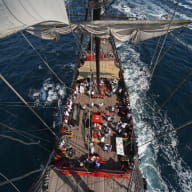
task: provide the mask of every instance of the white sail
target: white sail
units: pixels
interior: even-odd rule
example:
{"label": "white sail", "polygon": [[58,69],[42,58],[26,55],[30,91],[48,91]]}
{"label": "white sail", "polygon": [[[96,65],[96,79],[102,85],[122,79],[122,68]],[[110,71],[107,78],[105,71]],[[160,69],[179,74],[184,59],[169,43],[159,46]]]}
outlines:
{"label": "white sail", "polygon": [[172,20],[174,21],[166,20],[153,20],[149,21],[145,20],[125,20],[121,21],[117,20],[105,20],[101,21],[97,21],[87,22],[79,25],[79,29],[95,35],[98,36],[104,36],[111,35],[116,39],[123,42],[125,41],[129,41],[137,43],[137,42],[141,42],[145,40],[160,36],[166,34],[166,33],[178,28],[185,26],[191,23],[191,21],[185,20]]}
{"label": "white sail", "polygon": [[116,39],[120,41],[124,41],[139,42],[152,38],[163,35],[173,30],[189,24],[192,21],[182,20],[175,20],[171,21],[167,20],[155,20],[151,21],[141,20],[104,20],[73,23],[69,23],[64,2],[64,0],[55,0],[57,1],[49,0],[0,0],[0,38],[4,37],[22,30],[26,30],[32,34],[37,36],[43,39],[53,40],[58,38],[60,34],[64,34],[73,32],[90,33],[96,36],[102,37],[105,36],[112,36]]}
{"label": "white sail", "polygon": [[65,24],[69,24],[68,17],[66,11],[64,0],[11,0],[0,0],[0,38],[2,38],[17,32],[28,28],[28,27],[36,25],[36,24],[49,22],[53,23],[58,22]]}
{"label": "white sail", "polygon": [[29,32],[40,37],[44,39],[57,39],[60,34],[64,34],[74,32],[78,32],[92,34],[99,37],[113,36],[116,39],[123,42],[126,41],[130,41],[136,43],[149,39],[163,35],[175,29],[180,28],[187,25],[191,23],[191,21],[185,20],[172,20],[174,21],[166,20],[154,20],[150,21],[144,20],[127,20],[123,21],[115,20],[101,20],[97,21],[81,22],[71,24],[67,26],[56,26],[47,28],[42,26],[42,25],[31,28]]}

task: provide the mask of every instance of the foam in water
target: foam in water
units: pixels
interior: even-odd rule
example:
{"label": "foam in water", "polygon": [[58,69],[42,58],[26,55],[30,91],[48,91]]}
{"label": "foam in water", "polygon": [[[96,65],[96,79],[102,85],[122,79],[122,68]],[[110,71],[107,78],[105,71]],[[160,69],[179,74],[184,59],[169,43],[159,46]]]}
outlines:
{"label": "foam in water", "polygon": [[66,94],[66,86],[64,85],[57,84],[53,83],[51,79],[49,78],[44,81],[42,86],[39,91],[37,90],[30,90],[29,96],[34,100],[36,105],[50,105],[54,102],[59,102],[59,100],[64,98]]}
{"label": "foam in water", "polygon": [[[192,5],[189,4],[192,3],[191,1],[186,1],[186,3],[184,2],[179,2],[179,6],[182,7],[186,8],[187,9],[192,9]],[[178,2],[175,0],[169,0],[176,4]]]}
{"label": "foam in water", "polygon": [[[135,119],[134,120],[135,127],[137,132],[139,145],[153,138],[155,134],[159,133],[161,127],[165,132],[173,128],[172,124],[165,115],[157,114],[152,117],[146,113],[145,109],[143,108],[144,102],[149,103],[150,108],[155,111],[153,104],[149,101],[143,100],[146,91],[147,91],[149,86],[148,77],[150,76],[148,72],[147,66],[142,63],[139,58],[141,56],[131,48],[126,47],[122,44],[118,44],[118,48],[119,47],[123,56],[122,58],[124,62],[125,74],[124,76],[126,81],[130,96],[131,106],[132,106]],[[162,143],[158,143],[160,147],[154,148],[151,144],[145,145],[139,148],[139,154],[141,158],[141,167],[143,174],[147,179],[148,185],[148,191],[178,191],[177,187],[172,185],[166,178],[163,179],[161,175],[161,167],[157,163],[157,158],[160,151],[164,159],[170,164],[171,168],[175,173],[174,178],[175,176],[181,191],[190,192],[192,187],[192,171],[183,160],[180,156],[177,147],[177,143],[178,143],[176,135],[173,134],[166,137]],[[112,7],[129,16],[137,13],[146,14],[148,19],[155,16],[157,20],[163,14],[169,13],[171,16],[173,9],[166,5],[162,4],[159,5],[155,2],[148,2],[141,6],[141,1],[136,1],[132,2],[133,5],[131,9],[126,1],[117,1],[119,2]],[[175,17],[182,19],[192,19],[184,13],[177,12]],[[191,49],[191,45],[187,44],[181,40],[177,40],[182,44],[190,49]],[[188,5],[183,4],[179,4],[180,7],[191,9],[192,7]],[[142,116],[144,113],[148,118],[148,123],[142,120]],[[187,28],[192,29],[192,27],[190,26]],[[148,8],[149,5],[150,11]]]}
{"label": "foam in water", "polygon": [[[134,117],[134,125],[136,129],[136,135],[138,136],[139,150],[139,155],[141,159],[140,166],[144,176],[146,177],[148,184],[148,191],[169,191],[170,188],[173,191],[177,191],[177,188],[168,182],[163,179],[161,175],[161,166],[157,164],[157,157],[160,152],[163,157],[170,165],[172,170],[175,174],[179,183],[181,189],[186,192],[190,192],[192,184],[192,174],[191,170],[183,160],[180,156],[177,147],[177,143],[178,143],[176,135],[172,134],[164,138],[164,142],[160,143],[156,141],[152,144],[158,145],[158,148],[154,148],[154,145],[149,144],[141,146],[144,143],[152,139],[157,135],[161,133],[160,129],[165,132],[173,128],[171,123],[166,116],[167,115],[157,114],[151,116],[145,112],[145,107],[144,103],[147,102],[151,105],[153,104],[145,99],[145,93],[148,89],[149,85],[148,78],[150,75],[147,66],[139,60],[140,55],[136,52],[135,52],[133,48],[123,45],[118,47],[124,52],[121,51],[125,70],[124,71],[125,81],[127,85],[130,98],[131,106],[133,111]],[[143,121],[143,115],[148,118],[149,122]],[[151,106],[152,110],[155,111],[154,106]]]}
{"label": "foam in water", "polygon": [[[144,112],[145,110],[144,105],[146,96],[144,95],[149,88],[149,81],[148,81],[150,74],[148,70],[147,65],[140,61],[140,55],[131,47],[124,44],[118,44],[120,50],[124,68],[124,75],[126,84],[128,88],[129,96],[134,118],[134,123],[136,134],[138,137],[138,145],[145,143],[145,142],[154,138],[155,133],[150,123],[146,123],[143,119]],[[143,146],[139,147],[139,155],[141,159],[140,166],[143,173],[147,181],[148,185],[148,192],[161,191],[165,191],[169,189],[166,184],[161,177],[158,165],[157,166],[154,150],[151,144],[143,145]]]}

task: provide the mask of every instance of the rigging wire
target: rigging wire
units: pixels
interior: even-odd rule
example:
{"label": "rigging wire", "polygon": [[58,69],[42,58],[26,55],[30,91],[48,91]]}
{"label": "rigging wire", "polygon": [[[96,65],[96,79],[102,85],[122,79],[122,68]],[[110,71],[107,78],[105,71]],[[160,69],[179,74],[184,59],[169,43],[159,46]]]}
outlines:
{"label": "rigging wire", "polygon": [[40,187],[39,188],[39,184],[41,184],[43,178],[46,172],[49,168],[50,163],[53,157],[55,151],[53,149],[52,152],[50,154],[45,166],[44,169],[43,169],[41,174],[37,182],[36,182],[34,187],[31,187],[34,189],[29,191],[38,191]]}
{"label": "rigging wire", "polygon": [[43,170],[45,169],[41,168],[39,169],[37,169],[29,172],[21,176],[16,177],[8,180],[9,181],[0,182],[0,187],[4,186],[5,185],[10,183],[11,182],[15,182],[23,179],[27,177],[29,177],[29,176],[42,171]]}
{"label": "rigging wire", "polygon": [[[48,149],[41,144],[37,145],[44,150],[48,152],[50,152]],[[44,128],[44,129],[29,131],[30,132],[38,132],[43,130],[44,132],[46,130],[47,132],[47,128]],[[8,112],[10,111],[5,110],[5,112],[9,113],[11,115],[16,118],[18,117],[16,116],[12,113]],[[22,136],[29,139],[30,138],[22,134]],[[1,124],[2,126],[6,124]],[[40,138],[41,140],[45,140],[41,138]],[[21,131],[19,132],[23,132],[25,131]],[[16,131],[11,131],[14,132],[16,132]],[[36,138],[38,137],[36,136],[35,136]],[[17,129],[17,133],[18,131]],[[12,132],[10,131],[8,131],[10,132]],[[39,139],[39,137],[37,138]]]}
{"label": "rigging wire", "polygon": [[23,32],[20,32],[22,36],[31,47],[39,57],[42,61],[47,67],[50,71],[57,79],[61,84],[65,84],[64,83],[53,70],[49,65],[48,63],[41,55],[33,45],[30,41],[24,34]]}
{"label": "rigging wire", "polygon": [[182,30],[176,35],[175,36],[175,37],[171,44],[164,52],[160,58],[159,57],[158,63],[160,63],[160,61],[164,58],[167,53],[174,45],[176,41],[180,38],[181,38],[181,35],[183,35],[184,29]]}
{"label": "rigging wire", "polygon": [[[171,99],[182,86],[188,78],[192,75],[192,71],[191,71],[187,73],[186,74],[184,77],[175,88],[176,89],[172,90],[170,94],[166,99],[161,105],[157,111],[160,111]],[[173,46],[178,39],[179,37],[180,39],[181,35],[183,35],[184,30],[181,30],[177,36],[175,36],[175,38],[170,46],[166,49],[164,53],[160,58],[158,62],[159,63],[163,58],[166,54]]]}
{"label": "rigging wire", "polygon": [[[73,32],[72,27],[70,24],[71,32],[75,40],[75,44],[76,42],[77,48],[78,46],[80,51],[79,52],[82,56],[85,52],[85,50],[83,50],[83,48],[82,44],[76,34]],[[69,3],[68,8],[70,14],[74,9],[74,6],[73,9],[70,7],[70,5]],[[87,18],[86,16],[85,19]]]}
{"label": "rigging wire", "polygon": [[182,86],[188,78],[192,75],[192,71],[191,71],[187,73],[186,74],[184,77],[175,88],[170,94],[167,98],[162,104],[158,110],[159,111],[165,106],[176,93]]}
{"label": "rigging wire", "polygon": [[10,136],[2,134],[0,134],[0,137],[6,138],[11,140],[16,141],[22,144],[27,145],[37,145],[41,142],[40,141],[36,142],[26,142],[20,139]]}
{"label": "rigging wire", "polygon": [[[32,105],[28,105],[32,108],[36,108],[40,109],[38,108],[49,109],[57,109],[56,105],[55,107],[50,107],[38,105],[36,106]],[[19,104],[21,105],[16,105],[2,104],[0,102],[0,106],[14,107],[27,108],[27,106],[23,105]]]}
{"label": "rigging wire", "polygon": [[151,61],[150,66],[151,64],[151,69],[152,67],[152,66],[154,63],[156,54],[157,54],[158,49],[160,45],[160,42],[162,37],[161,35],[158,39],[158,41],[155,48]]}
{"label": "rigging wire", "polygon": [[156,60],[152,69],[151,74],[151,79],[153,75],[157,65],[159,62],[159,58],[164,46],[167,39],[169,33],[168,33],[171,26],[173,20],[176,13],[177,7],[178,9],[179,2],[178,0],[172,16],[169,24],[167,30],[167,32],[162,43],[160,50],[156,58]]}
{"label": "rigging wire", "polygon": [[156,138],[154,138],[143,143],[139,145],[138,144],[138,148],[150,143],[151,143],[156,140],[157,137],[158,139],[164,136],[166,136],[173,132],[174,132],[187,126],[192,124],[192,120],[190,121],[189,121],[180,126],[166,132],[162,134],[156,136]]}
{"label": "rigging wire", "polygon": [[[16,139],[15,137],[8,136],[3,134],[3,137],[1,134],[0,137],[5,138],[12,140],[13,140],[22,144],[27,145],[35,145],[36,144],[37,145],[45,151],[48,152],[50,152],[50,150],[49,150],[44,146],[41,144],[40,145],[40,141],[36,142],[37,143],[33,142],[29,143],[25,142],[24,141],[20,139]],[[12,132],[12,133],[17,131],[7,131],[5,132],[7,133],[11,133]],[[29,137],[26,136],[22,136],[27,138]],[[3,132],[5,133],[4,130]]]}
{"label": "rigging wire", "polygon": [[6,180],[7,180],[8,183],[12,185],[14,189],[18,192],[21,192],[13,183],[12,181],[8,179],[5,175],[0,172],[0,175]]}
{"label": "rigging wire", "polygon": [[[158,63],[159,64],[164,57],[165,57],[167,53],[174,45],[176,41],[180,38],[181,38],[181,35],[183,35],[184,29],[182,30],[176,35],[175,36],[174,40],[172,42],[170,46],[169,44],[169,47],[164,51],[163,55],[159,58]],[[153,64],[155,59],[155,55],[157,52],[157,47],[158,49],[160,42],[159,44],[160,40],[161,36],[160,36],[157,44],[155,48],[155,50],[153,56],[151,60],[151,64],[150,64],[152,68],[152,64]]]}
{"label": "rigging wire", "polygon": [[[3,109],[0,105],[0,109],[9,114],[9,116],[11,116],[15,118],[15,119],[24,120],[20,118],[19,119],[18,115],[16,115],[13,113],[7,110],[6,111],[4,107]],[[43,128],[45,129],[32,130],[28,130],[28,132],[36,132],[45,131],[46,130],[47,132],[47,128]],[[31,128],[35,128],[37,127],[33,127]],[[24,122],[24,121],[23,120],[23,122]]]}
{"label": "rigging wire", "polygon": [[13,87],[2,75],[1,73],[0,76],[0,80],[1,78],[3,82],[16,94],[19,98],[32,112],[42,123],[57,139],[58,137],[55,133],[47,124],[39,115],[34,109],[29,106],[29,105],[25,100]]}
{"label": "rigging wire", "polygon": [[37,136],[22,130],[18,130],[7,125],[1,122],[0,121],[0,125],[9,129],[10,130],[12,130],[7,132],[17,132],[15,133],[19,134],[24,137],[28,138],[30,138],[24,135],[25,134],[31,137],[42,140],[42,141],[50,143],[50,141]]}

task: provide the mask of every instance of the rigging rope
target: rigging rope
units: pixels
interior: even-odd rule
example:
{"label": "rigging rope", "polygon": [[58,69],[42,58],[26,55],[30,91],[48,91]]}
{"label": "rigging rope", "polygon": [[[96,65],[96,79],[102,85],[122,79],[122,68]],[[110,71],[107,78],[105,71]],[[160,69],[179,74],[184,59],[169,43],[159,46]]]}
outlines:
{"label": "rigging rope", "polygon": [[36,142],[26,142],[20,139],[18,139],[14,137],[2,134],[0,134],[0,137],[5,138],[18,142],[22,144],[30,146],[28,145],[37,145],[41,148],[47,152],[50,152],[50,150],[49,150],[44,146],[40,144],[40,141]]}
{"label": "rigging rope", "polygon": [[160,50],[156,58],[156,60],[152,69],[151,74],[151,79],[153,75],[157,65],[159,62],[159,58],[164,46],[167,39],[169,33],[168,33],[170,28],[175,15],[176,11],[178,7],[179,2],[178,1],[174,10],[174,12],[171,19],[167,29],[167,32],[162,43]]}
{"label": "rigging rope", "polygon": [[[30,176],[31,175],[42,171],[42,173],[40,177],[41,180],[43,176],[44,176],[45,172],[48,168],[54,153],[54,149],[50,154],[46,164],[44,168],[37,169],[29,172],[21,176],[16,177],[11,179],[6,178],[7,181],[1,182],[0,183],[0,187],[1,187],[7,184],[12,183],[14,185],[12,182],[15,182],[23,179]],[[0,174],[1,176],[5,178],[5,177],[1,172]]]}
{"label": "rigging rope", "polygon": [[6,131],[9,132],[15,132],[22,136],[27,138],[30,139],[32,139],[24,135],[25,134],[29,136],[43,141],[46,142],[50,143],[50,141],[37,136],[22,130],[18,130],[7,125],[1,122],[0,121],[0,125],[9,129],[10,130],[12,131]]}
{"label": "rigging rope", "polygon": [[31,47],[40,58],[42,61],[47,67],[50,71],[57,79],[61,84],[65,84],[64,83],[52,69],[49,65],[47,61],[45,61],[45,60],[33,45],[30,41],[24,34],[23,32],[20,32],[23,37],[26,41]]}
{"label": "rigging rope", "polygon": [[32,112],[42,123],[57,139],[58,137],[55,133],[47,124],[39,115],[34,109],[29,106],[29,105],[25,100],[12,86],[0,73],[0,80],[1,78],[3,82],[16,94],[19,98]]}
{"label": "rigging rope", "polygon": [[192,74],[192,71],[191,71],[187,73],[177,86],[176,88],[175,86],[175,88],[167,98],[162,104],[159,109],[158,111],[162,109],[169,101],[175,94],[179,89],[185,82]]}
{"label": "rigging rope", "polygon": [[0,172],[0,175],[6,180],[7,180],[8,183],[12,185],[17,192],[21,192],[13,183],[12,181],[8,179],[5,175]]}
{"label": "rigging rope", "polygon": [[11,140],[16,141],[25,145],[37,145],[41,142],[40,141],[36,142],[27,142],[23,141],[20,139],[14,138],[14,137],[2,134],[0,134],[0,137],[6,138]]}
{"label": "rigging rope", "polygon": [[[165,50],[163,54],[159,59],[157,64],[159,64],[163,58],[164,58],[168,51],[172,48],[175,43],[181,36],[182,35],[183,35],[184,30],[182,30],[176,35],[175,36],[175,37],[170,46]],[[160,43],[159,44],[160,40],[161,36],[160,36],[154,52],[153,56],[151,60],[151,64],[150,64],[152,68],[152,65],[155,59],[155,54],[157,53],[157,49]]]}
{"label": "rigging rope", "polygon": [[175,37],[170,46],[164,51],[163,55],[159,58],[158,63],[160,63],[160,61],[164,58],[168,51],[172,48],[175,43],[181,36],[182,35],[183,35],[184,30],[182,30],[176,35],[175,36]]}
{"label": "rigging rope", "polygon": [[[19,117],[17,116],[19,115],[16,115],[13,113],[7,110],[6,111],[4,107],[3,109],[0,105],[0,109],[9,114],[9,116],[11,116],[15,118],[23,121],[24,123],[24,120]],[[45,131],[46,130],[47,132],[47,128],[42,128],[44,129],[32,130],[28,130],[28,132],[36,132]],[[35,128],[37,127],[33,127],[31,128]]]}
{"label": "rigging rope", "polygon": [[155,48],[151,61],[150,66],[151,64],[151,68],[155,60],[155,57],[157,53],[158,48],[160,44],[161,38],[162,37],[161,35],[158,39],[158,41]]}
{"label": "rigging rope", "polygon": [[[37,106],[32,105],[28,105],[32,108],[36,108],[40,109],[38,108],[49,109],[57,109],[56,105],[55,107],[49,107],[41,106],[37,105]],[[21,107],[26,108],[26,106],[19,104],[21,105],[12,105],[14,104],[10,105],[5,103],[5,104],[0,103],[0,106],[4,106],[2,105],[9,107]]]}
{"label": "rigging rope", "polygon": [[[47,131],[47,128],[43,128],[45,129],[32,130],[28,130],[28,132],[36,132]],[[12,113],[8,111],[3,108],[0,108],[1,109],[3,110],[10,115],[15,118],[18,118],[17,116]],[[50,152],[48,149],[41,144],[37,145],[44,150],[48,152]],[[19,130],[19,131],[15,129],[16,131],[7,131],[8,132],[15,132],[17,131],[18,132],[24,133],[29,135],[30,133],[26,133],[25,131],[21,130]],[[32,135],[32,136],[41,140],[49,142],[47,141],[49,140],[46,140],[37,136],[33,135],[31,134],[30,136]],[[3,126],[4,126],[10,129],[12,127],[9,127],[9,126],[2,123],[0,123],[2,127]],[[23,135],[24,137],[28,138],[27,136]],[[20,119],[19,117],[19,120],[23,120],[24,119]],[[13,127],[12,129],[14,129]],[[5,131],[4,132],[5,134]]]}
{"label": "rigging rope", "polygon": [[37,191],[41,188],[38,186],[42,184],[41,183],[44,177],[46,172],[49,168],[49,166],[55,152],[53,149],[52,152],[50,154],[45,166],[44,169],[43,169],[41,174],[38,180],[32,188],[33,189],[29,191]]}
{"label": "rigging rope", "polygon": [[11,183],[9,182],[13,182],[18,181],[27,177],[31,175],[42,171],[43,170],[45,169],[41,168],[39,169],[37,169],[33,171],[27,173],[21,176],[10,179],[8,181],[0,182],[0,187],[4,186],[5,185]]}
{"label": "rigging rope", "polygon": [[156,136],[156,138],[154,138],[150,140],[149,140],[144,143],[140,145],[137,146],[140,147],[141,147],[152,142],[156,140],[157,137],[158,139],[162,137],[170,134],[171,133],[183,128],[187,126],[192,124],[192,120],[190,121],[189,121],[180,126],[166,132],[162,134]]}

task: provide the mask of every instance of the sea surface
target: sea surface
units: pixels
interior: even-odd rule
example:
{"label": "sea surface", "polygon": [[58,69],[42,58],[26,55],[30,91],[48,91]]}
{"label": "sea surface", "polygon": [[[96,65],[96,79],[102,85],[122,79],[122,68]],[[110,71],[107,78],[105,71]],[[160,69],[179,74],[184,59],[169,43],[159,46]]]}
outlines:
{"label": "sea surface", "polygon": [[[162,56],[166,49],[171,46],[171,48],[162,59],[155,69],[153,76],[151,76],[151,70],[154,66],[151,63],[159,37],[139,44],[125,43],[116,42],[117,47],[122,60],[126,84],[130,96],[131,106],[133,110],[134,124],[138,138],[141,170],[148,183],[148,192],[192,192],[192,125],[187,126],[175,132],[159,136],[192,120],[192,76],[188,77],[168,103],[162,109],[161,106],[173,91],[192,69],[192,25],[182,28],[185,31],[180,35],[180,29],[168,35],[166,43],[161,54]],[[2,192],[12,192],[17,191],[10,185],[3,184],[6,179],[1,176],[2,173],[9,179],[17,177],[19,180],[13,182],[21,192],[27,192],[37,178],[45,164],[54,145],[54,139],[52,135],[32,113],[26,108],[9,88],[0,80],[0,190]],[[52,75],[34,51],[23,38],[20,33],[8,37],[0,40],[0,72],[21,95],[33,106],[35,104],[31,94],[40,90],[44,81],[49,78],[56,84],[58,83],[56,78]],[[51,42],[42,40],[25,33],[36,49],[49,64],[66,85],[70,86],[73,76],[76,64],[79,44],[77,40],[80,36],[72,34],[62,36],[58,42]],[[192,19],[192,0],[181,0],[176,8],[177,0],[151,0],[147,1],[141,0],[127,1],[129,0],[116,0],[111,2],[108,14],[132,16],[138,15],[147,19],[161,19],[161,16],[167,14],[171,17],[176,7],[175,19]],[[50,104],[33,107],[50,127],[55,115],[55,108],[58,102],[54,102]],[[77,1],[67,1],[68,9],[78,12],[83,11],[80,7],[85,2],[82,0]],[[152,143],[144,144],[151,139]],[[27,176],[22,179],[18,177],[23,176]],[[159,40],[162,42],[164,37]]]}

